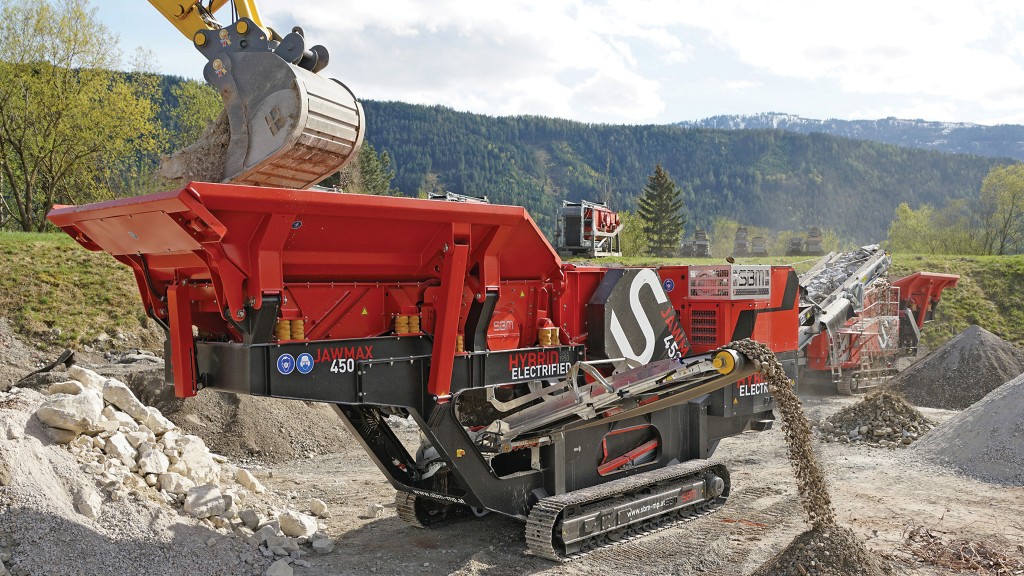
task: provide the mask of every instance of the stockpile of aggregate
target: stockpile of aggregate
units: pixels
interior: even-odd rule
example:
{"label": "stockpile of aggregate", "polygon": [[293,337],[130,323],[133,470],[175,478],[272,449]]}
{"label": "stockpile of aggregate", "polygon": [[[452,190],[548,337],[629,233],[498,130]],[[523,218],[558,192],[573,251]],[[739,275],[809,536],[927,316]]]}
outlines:
{"label": "stockpile of aggregate", "polygon": [[927,419],[914,407],[896,393],[884,389],[874,391],[858,403],[847,406],[819,422],[817,428],[820,435],[826,442],[860,443],[887,448],[905,448],[933,428],[934,424]]}
{"label": "stockpile of aggregate", "polygon": [[1024,372],[1024,350],[1018,348],[976,325],[972,325],[921,360],[896,376],[889,384],[889,388],[898,392],[908,401],[916,406],[921,406],[954,410],[962,410],[981,400],[985,395]]}
{"label": "stockpile of aggregate", "polygon": [[811,528],[795,538],[790,545],[763,564],[754,572],[753,576],[882,576],[891,573],[879,557],[867,549],[859,538],[849,529],[839,525],[836,521],[827,484],[813,451],[811,429],[799,399],[794,392],[791,383],[774,354],[764,345],[746,340],[728,345],[742,351],[764,375],[781,414],[787,443],[787,451],[796,479],[800,499]]}
{"label": "stockpile of aggregate", "polygon": [[914,451],[925,459],[987,482],[1007,485],[1024,486],[1024,373],[992,391],[979,401],[936,428],[925,438],[914,447]]}

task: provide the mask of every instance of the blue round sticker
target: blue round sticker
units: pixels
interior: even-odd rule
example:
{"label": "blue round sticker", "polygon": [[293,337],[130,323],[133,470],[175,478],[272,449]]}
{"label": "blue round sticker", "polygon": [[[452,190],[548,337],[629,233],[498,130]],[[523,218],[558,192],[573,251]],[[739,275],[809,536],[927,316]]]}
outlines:
{"label": "blue round sticker", "polygon": [[310,353],[302,353],[296,357],[296,366],[299,372],[303,374],[309,374],[312,370],[314,366],[314,360]]}
{"label": "blue round sticker", "polygon": [[663,285],[664,289],[666,292],[670,292],[674,290],[675,284],[673,279],[669,278],[664,280]]}
{"label": "blue round sticker", "polygon": [[277,368],[280,373],[284,375],[290,374],[295,369],[295,359],[289,354],[283,354],[277,358]]}

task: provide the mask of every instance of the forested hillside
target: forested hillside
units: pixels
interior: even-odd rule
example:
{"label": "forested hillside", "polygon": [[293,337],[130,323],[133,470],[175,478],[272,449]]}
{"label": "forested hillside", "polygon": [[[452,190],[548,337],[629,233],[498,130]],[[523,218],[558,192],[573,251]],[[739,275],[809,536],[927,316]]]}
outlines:
{"label": "forested hillside", "polygon": [[441,106],[421,106],[395,102],[364,101],[368,125],[367,140],[391,157],[396,173],[395,185],[409,196],[424,190],[444,189],[462,194],[485,195],[495,202],[525,205],[546,230],[551,229],[556,209],[562,199],[606,199],[616,210],[631,210],[655,164],[660,162],[684,191],[690,235],[694,225],[709,225],[715,216],[728,216],[741,222],[781,229],[802,229],[812,225],[834,228],[843,238],[859,242],[882,241],[898,203],[944,205],[952,198],[976,198],[981,182],[992,166],[1013,160],[948,154],[818,134],[800,134],[779,130],[728,131],[667,126],[592,125],[558,119],[524,116],[498,118],[459,112]]}

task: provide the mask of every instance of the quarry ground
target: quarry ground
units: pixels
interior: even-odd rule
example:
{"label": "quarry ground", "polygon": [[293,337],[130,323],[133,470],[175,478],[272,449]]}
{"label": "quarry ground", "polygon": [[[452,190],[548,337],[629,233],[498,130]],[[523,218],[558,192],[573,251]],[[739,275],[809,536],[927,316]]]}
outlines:
{"label": "quarry ground", "polygon": [[[598,551],[560,567],[528,555],[520,521],[494,515],[429,530],[411,528],[398,519],[391,504],[394,492],[353,441],[351,450],[273,466],[256,472],[270,488],[300,497],[315,496],[328,502],[335,514],[325,522],[326,532],[339,542],[332,554],[313,558],[313,567],[296,570],[296,574],[323,576],[337,574],[457,574],[490,575],[521,574],[680,574],[747,575],[808,527],[803,519],[781,429],[724,440],[715,456],[725,460],[732,471],[732,494],[726,506],[716,514],[635,539],[617,547]],[[957,475],[919,460],[911,449],[894,450],[816,441],[816,451],[827,476],[840,523],[853,529],[871,549],[888,556],[899,573],[927,575],[954,574],[959,572],[917,563],[902,543],[907,530],[923,525],[947,539],[978,540],[1009,551],[1024,538],[1024,488],[993,485]],[[861,399],[806,391],[801,394],[808,417],[817,420]],[[923,409],[924,414],[939,423],[956,413],[951,411]],[[415,431],[403,429],[404,440],[415,442]]]}

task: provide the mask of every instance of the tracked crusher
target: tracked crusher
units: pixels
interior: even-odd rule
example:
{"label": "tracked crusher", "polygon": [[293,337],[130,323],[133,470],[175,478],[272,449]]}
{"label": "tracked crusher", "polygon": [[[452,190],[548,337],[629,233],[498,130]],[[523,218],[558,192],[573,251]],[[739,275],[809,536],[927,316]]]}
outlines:
{"label": "tracked crusher", "polygon": [[[577,556],[597,546],[712,512],[723,505],[730,492],[729,470],[711,458],[721,438],[772,427],[774,402],[759,374],[765,348],[748,339],[768,343],[790,372],[797,362],[798,277],[786,266],[665,266],[658,268],[602,268],[564,263],[522,207],[200,183],[181,190],[78,207],[56,206],[48,218],[88,250],[105,250],[133,270],[147,314],[167,330],[168,381],[182,398],[208,390],[330,403],[397,492],[398,516],[421,527],[494,512],[524,520],[529,549],[553,561]],[[414,455],[403,447],[393,428],[396,417],[413,421],[423,441]]]}

